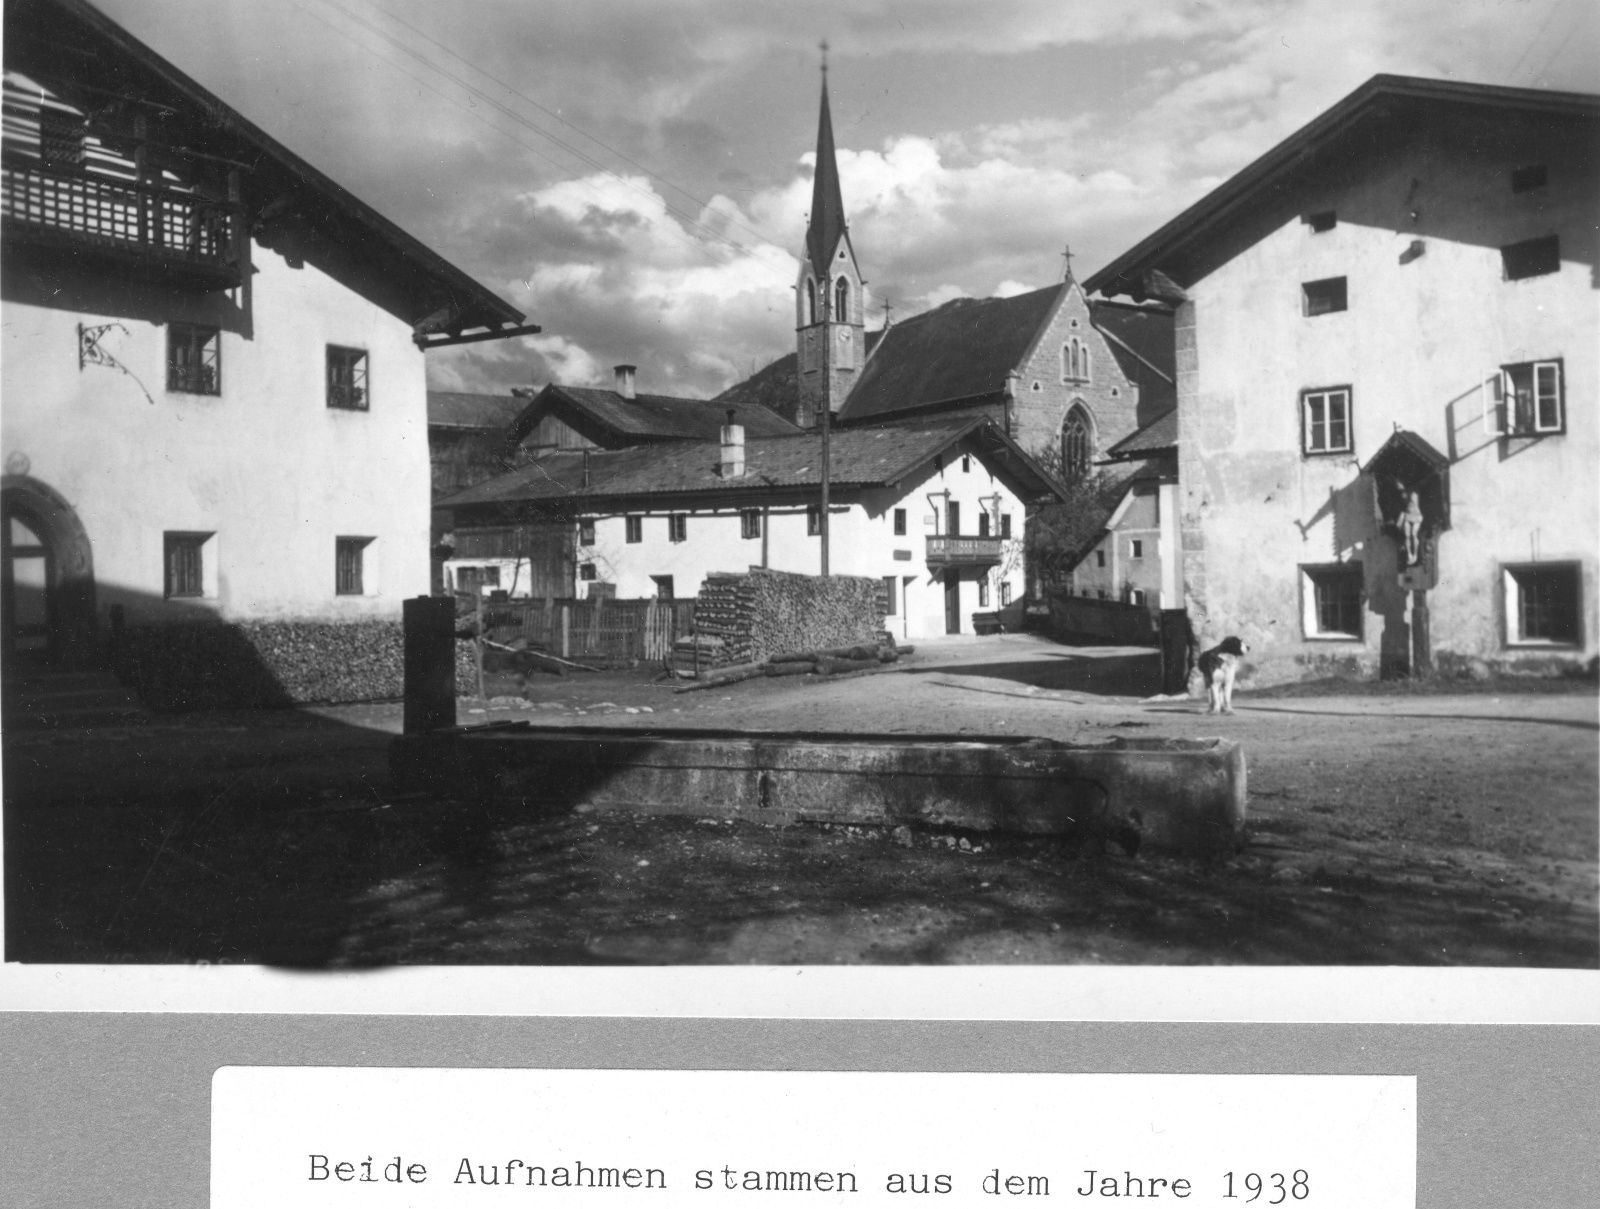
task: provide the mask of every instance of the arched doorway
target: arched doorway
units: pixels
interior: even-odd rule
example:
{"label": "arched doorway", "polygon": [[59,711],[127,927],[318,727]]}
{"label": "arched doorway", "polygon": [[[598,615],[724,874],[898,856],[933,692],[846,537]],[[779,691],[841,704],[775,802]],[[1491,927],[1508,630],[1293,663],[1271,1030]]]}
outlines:
{"label": "arched doorway", "polygon": [[84,664],[94,659],[95,599],[92,553],[89,539],[74,510],[57,491],[25,475],[6,475],[0,482],[0,615],[7,668],[23,664],[46,663]]}

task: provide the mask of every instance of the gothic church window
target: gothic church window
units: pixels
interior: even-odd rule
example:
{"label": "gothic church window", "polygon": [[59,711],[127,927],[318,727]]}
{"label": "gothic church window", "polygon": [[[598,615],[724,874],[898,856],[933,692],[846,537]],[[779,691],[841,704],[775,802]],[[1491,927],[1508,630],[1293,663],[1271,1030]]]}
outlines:
{"label": "gothic church window", "polygon": [[1079,382],[1086,382],[1091,380],[1089,350],[1086,344],[1074,335],[1062,347],[1062,375],[1064,381]]}
{"label": "gothic church window", "polygon": [[1074,406],[1063,425],[1061,436],[1061,467],[1063,477],[1069,481],[1084,477],[1088,472],[1093,453],[1092,423],[1083,408]]}
{"label": "gothic church window", "polygon": [[850,292],[848,279],[842,276],[837,279],[835,295],[835,320],[841,322],[849,322],[849,296]]}

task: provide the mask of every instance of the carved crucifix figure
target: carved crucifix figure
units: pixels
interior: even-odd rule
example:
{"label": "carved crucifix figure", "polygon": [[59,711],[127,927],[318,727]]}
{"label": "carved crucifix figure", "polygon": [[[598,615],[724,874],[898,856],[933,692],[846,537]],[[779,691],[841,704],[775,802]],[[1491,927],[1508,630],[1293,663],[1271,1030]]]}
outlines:
{"label": "carved crucifix figure", "polygon": [[1409,490],[1405,493],[1406,507],[1399,520],[1404,543],[1406,567],[1414,565],[1419,561],[1421,548],[1421,530],[1424,519],[1420,506],[1418,493],[1414,490]]}

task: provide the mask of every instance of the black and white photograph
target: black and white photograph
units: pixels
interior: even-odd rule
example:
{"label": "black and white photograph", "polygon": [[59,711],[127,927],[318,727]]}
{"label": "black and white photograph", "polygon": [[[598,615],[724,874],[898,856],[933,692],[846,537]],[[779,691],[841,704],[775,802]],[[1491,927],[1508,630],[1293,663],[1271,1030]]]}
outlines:
{"label": "black and white photograph", "polygon": [[1596,971],[1600,482],[1600,16],[1589,2],[763,3],[474,0],[6,0],[3,247],[4,953],[9,979],[216,966],[291,973],[541,967],[1335,968]]}

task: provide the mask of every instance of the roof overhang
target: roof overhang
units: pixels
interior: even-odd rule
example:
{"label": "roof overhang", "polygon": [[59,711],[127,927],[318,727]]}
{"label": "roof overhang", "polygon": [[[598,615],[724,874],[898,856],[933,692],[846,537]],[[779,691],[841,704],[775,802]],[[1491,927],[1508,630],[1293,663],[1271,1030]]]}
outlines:
{"label": "roof overhang", "polygon": [[1086,280],[1085,290],[1180,302],[1200,275],[1186,265],[1194,249],[1230,221],[1255,206],[1262,192],[1276,186],[1285,176],[1347,137],[1357,126],[1375,118],[1394,118],[1426,102],[1593,119],[1600,117],[1600,95],[1493,86],[1391,75],[1377,75]]}

